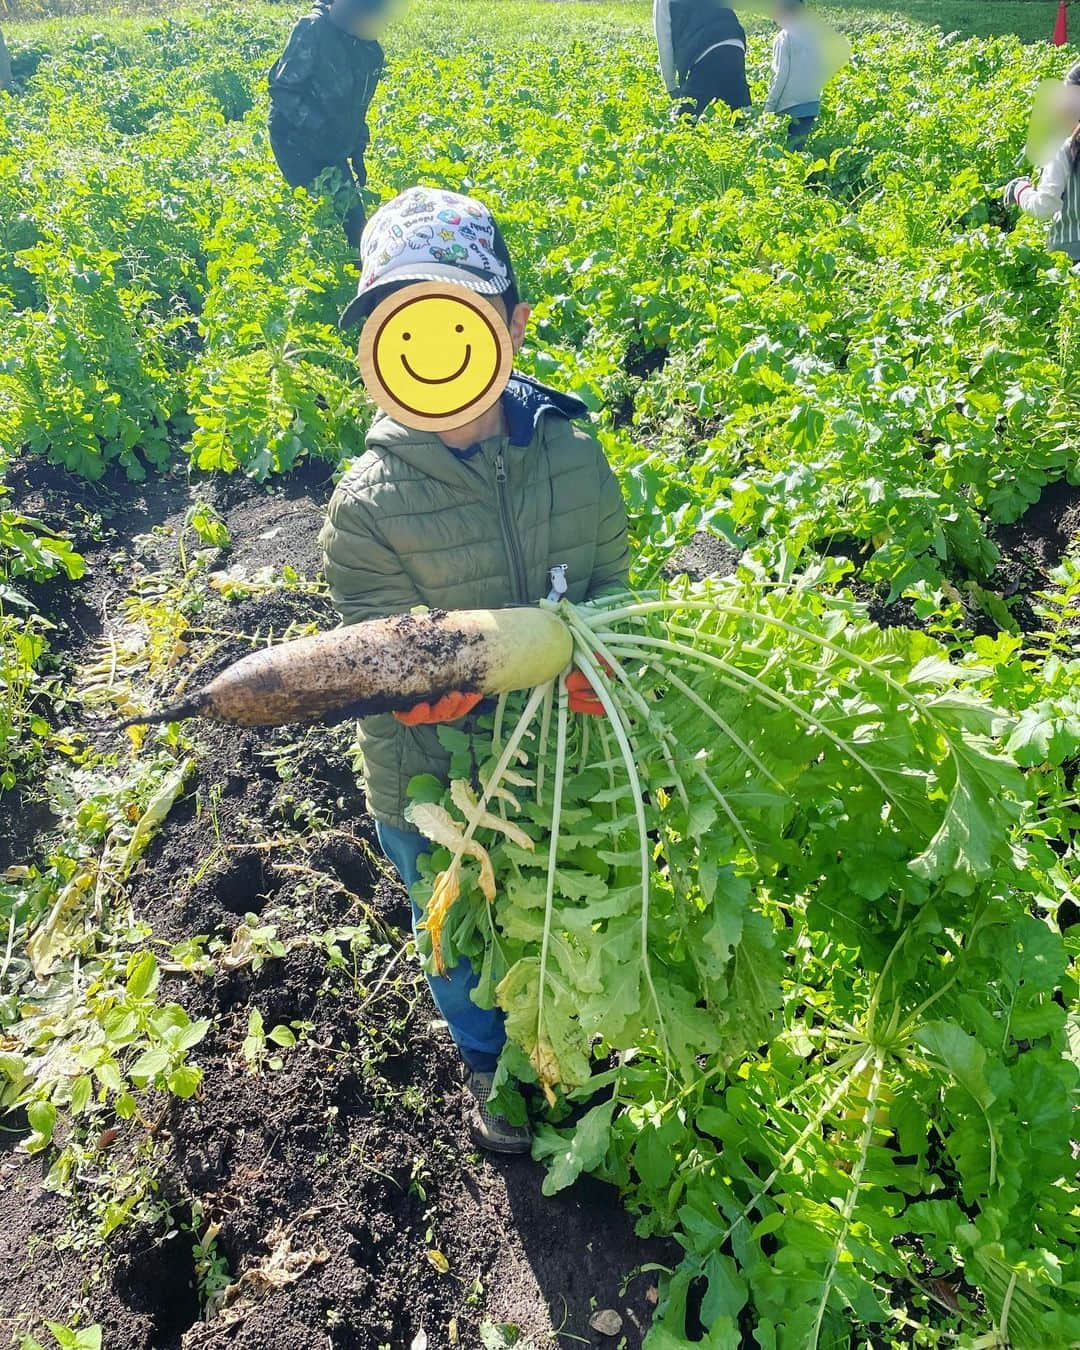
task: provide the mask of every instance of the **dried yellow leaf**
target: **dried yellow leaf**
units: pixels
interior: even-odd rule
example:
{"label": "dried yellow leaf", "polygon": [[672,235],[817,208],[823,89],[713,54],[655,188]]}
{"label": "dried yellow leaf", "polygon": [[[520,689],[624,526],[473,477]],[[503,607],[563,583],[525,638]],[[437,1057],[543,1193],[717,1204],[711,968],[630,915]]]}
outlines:
{"label": "dried yellow leaf", "polygon": [[441,1274],[449,1274],[450,1270],[450,1264],[448,1258],[439,1249],[429,1249],[426,1254],[431,1265]]}
{"label": "dried yellow leaf", "polygon": [[497,787],[491,794],[492,797],[505,802],[515,811],[520,812],[521,809],[520,802],[515,796],[506,789],[502,787]]}
{"label": "dried yellow leaf", "polygon": [[[477,840],[465,837],[464,826],[442,807],[436,804],[413,802],[406,810],[407,819],[426,837],[455,854],[454,866],[458,865],[462,857],[467,855],[475,859],[480,867],[479,886],[489,903],[495,899],[495,885],[493,868],[487,852]],[[453,898],[446,903],[446,910],[456,900],[460,887],[460,877],[456,876]],[[435,882],[438,888],[440,878]]]}
{"label": "dried yellow leaf", "polygon": [[460,860],[456,859],[450,866],[436,877],[431,897],[426,908],[426,912],[420,927],[428,931],[432,939],[433,956],[438,973],[442,975],[447,972],[441,949],[441,936],[447,915],[460,894]]}
{"label": "dried yellow leaf", "polygon": [[462,780],[454,780],[450,786],[451,797],[454,803],[466,816],[471,823],[475,822],[477,828],[481,827],[503,834],[518,846],[531,851],[534,847],[534,841],[518,826],[497,816],[482,808],[478,799],[469,784]]}
{"label": "dried yellow leaf", "polygon": [[433,842],[455,853],[460,851],[464,843],[463,826],[451,816],[446,809],[434,803],[412,802],[406,808],[406,817],[422,834]]}
{"label": "dried yellow leaf", "polygon": [[540,1038],[530,1056],[530,1060],[538,1075],[539,1081],[549,1106],[555,1106],[557,1099],[553,1089],[560,1081],[561,1076],[557,1059],[551,1047]]}
{"label": "dried yellow leaf", "polygon": [[480,870],[478,881],[481,890],[489,904],[493,903],[496,897],[496,885],[493,865],[487,851],[481,848],[479,858]]}

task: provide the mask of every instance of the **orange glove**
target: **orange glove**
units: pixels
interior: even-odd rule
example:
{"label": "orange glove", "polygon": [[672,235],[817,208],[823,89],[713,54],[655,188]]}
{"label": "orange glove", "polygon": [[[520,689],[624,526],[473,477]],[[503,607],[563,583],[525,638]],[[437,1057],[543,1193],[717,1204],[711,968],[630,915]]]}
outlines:
{"label": "orange glove", "polygon": [[[605,709],[585,674],[576,668],[566,678],[566,686],[569,696],[568,703],[570,711],[581,714],[600,716],[605,714]],[[601,664],[608,670],[607,664],[601,660]]]}
{"label": "orange glove", "polygon": [[441,723],[455,721],[472,711],[483,700],[483,694],[453,691],[445,694],[433,703],[421,702],[409,709],[392,713],[394,718],[404,725],[411,726]]}

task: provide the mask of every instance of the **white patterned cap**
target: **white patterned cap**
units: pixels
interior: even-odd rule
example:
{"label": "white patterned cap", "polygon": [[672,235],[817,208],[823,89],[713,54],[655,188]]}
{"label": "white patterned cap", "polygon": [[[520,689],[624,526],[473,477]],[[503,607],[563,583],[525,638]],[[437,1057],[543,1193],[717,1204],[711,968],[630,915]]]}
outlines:
{"label": "white patterned cap", "polygon": [[512,264],[497,224],[488,209],[478,200],[447,190],[418,186],[408,189],[380,207],[367,222],[361,238],[361,273],[356,296],[341,315],[340,326],[349,327],[372,311],[386,286],[415,281],[448,281],[484,295],[502,294],[515,285]]}

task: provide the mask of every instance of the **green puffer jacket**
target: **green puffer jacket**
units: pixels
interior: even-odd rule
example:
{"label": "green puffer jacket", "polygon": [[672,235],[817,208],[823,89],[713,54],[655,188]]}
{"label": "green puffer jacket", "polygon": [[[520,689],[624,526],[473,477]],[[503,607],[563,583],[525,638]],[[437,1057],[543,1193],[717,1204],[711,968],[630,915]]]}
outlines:
{"label": "green puffer jacket", "polygon": [[[629,566],[625,510],[618,484],[596,440],[568,420],[586,411],[578,401],[516,376],[503,399],[511,434],[485,441],[467,459],[460,458],[435,435],[409,430],[385,416],[376,421],[367,437],[367,450],[338,483],[320,537],[331,594],[345,624],[403,612],[421,604],[447,609],[494,608],[538,601],[550,592],[549,568],[565,562],[569,599],[576,603],[625,582]],[[387,714],[363,719],[360,730],[369,806],[376,819],[401,829],[410,828],[403,815],[408,782],[420,772],[446,777],[449,761],[433,726],[405,727]]]}

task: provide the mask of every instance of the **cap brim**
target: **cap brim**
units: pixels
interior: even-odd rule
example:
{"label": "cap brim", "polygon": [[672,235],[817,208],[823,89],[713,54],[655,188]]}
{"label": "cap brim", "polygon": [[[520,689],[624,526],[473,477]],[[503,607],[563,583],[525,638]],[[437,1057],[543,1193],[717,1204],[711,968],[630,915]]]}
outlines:
{"label": "cap brim", "polygon": [[383,274],[376,285],[356,296],[343,311],[339,320],[339,327],[344,329],[353,326],[367,316],[376,306],[388,287],[410,282],[445,281],[457,284],[481,295],[498,295],[509,289],[510,283],[500,283],[497,279],[448,264],[432,263],[414,267],[409,266]]}

